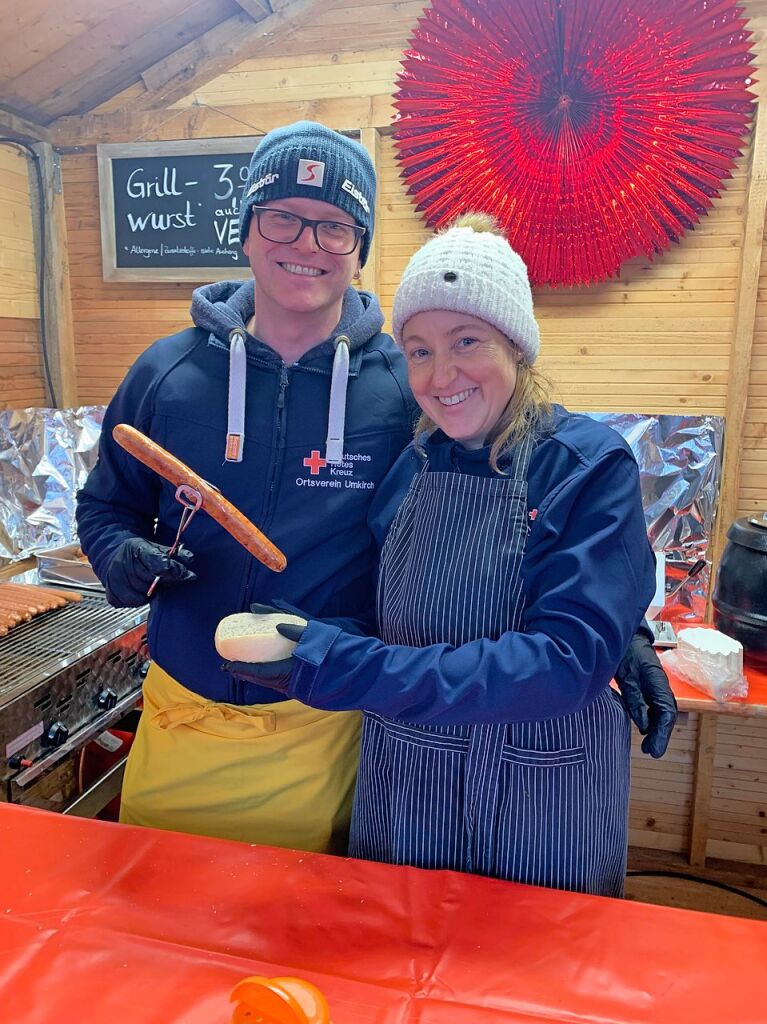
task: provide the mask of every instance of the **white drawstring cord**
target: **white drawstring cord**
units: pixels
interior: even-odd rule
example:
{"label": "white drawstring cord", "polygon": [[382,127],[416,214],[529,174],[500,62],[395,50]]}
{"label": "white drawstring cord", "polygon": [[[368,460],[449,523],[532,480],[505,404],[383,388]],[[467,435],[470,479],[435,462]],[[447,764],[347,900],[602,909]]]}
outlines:
{"label": "white drawstring cord", "polygon": [[229,360],[228,405],[228,419],[225,458],[226,462],[242,462],[244,445],[246,389],[247,385],[247,362],[244,330],[238,327],[231,330],[229,337],[230,345]]}
{"label": "white drawstring cord", "polygon": [[335,340],[335,350],[332,371],[325,459],[330,464],[336,465],[341,463],[343,458],[347,387],[349,374],[349,337],[340,334]]}

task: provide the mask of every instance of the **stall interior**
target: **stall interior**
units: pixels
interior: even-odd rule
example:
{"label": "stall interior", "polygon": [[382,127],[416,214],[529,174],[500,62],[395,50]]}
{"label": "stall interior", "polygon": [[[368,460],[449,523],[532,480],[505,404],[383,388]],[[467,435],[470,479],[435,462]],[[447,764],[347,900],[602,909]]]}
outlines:
{"label": "stall interior", "polygon": [[[0,459],[0,580],[37,570],[35,555],[75,543],[72,495],[94,461],[102,413],[130,364],[156,339],[188,325],[190,290],[212,278],[189,272],[116,279],[105,274],[100,147],[195,144],[202,154],[215,142],[249,139],[305,116],[358,137],[374,159],[380,183],[375,243],[359,284],[378,293],[388,318],[395,287],[409,256],[431,233],[403,183],[393,130],[398,73],[424,4],[407,0],[292,0],[281,5],[241,0],[116,4],[94,11],[91,0],[72,0],[65,10],[46,2],[15,13],[0,46],[0,449],[14,456]],[[709,569],[719,565],[731,522],[762,516],[767,504],[767,250],[763,242],[767,190],[767,122],[762,105],[767,29],[767,0],[743,3],[756,70],[753,127],[726,187],[699,223],[661,255],[631,259],[609,280],[587,286],[535,288],[535,304],[544,340],[542,362],[564,405],[619,424],[643,460],[648,524],[655,548],[666,556],[668,591],[702,558],[707,570],[683,582],[668,618],[679,623],[711,618]],[[119,789],[115,766],[125,754],[146,667],[145,612],[118,612],[81,579],[62,582],[83,599],[14,624],[0,639],[0,749],[4,749],[1,800],[106,813]],[[654,763],[634,749],[631,820],[632,865],[639,869],[698,873],[755,892],[767,893],[767,719],[765,712],[731,715],[684,709],[665,758]],[[733,895],[690,884],[680,896],[679,880],[636,878],[631,891],[642,898],[756,915]],[[46,646],[46,662],[31,671],[20,660],[27,645]],[[84,799],[96,777],[107,780],[100,796]]]}

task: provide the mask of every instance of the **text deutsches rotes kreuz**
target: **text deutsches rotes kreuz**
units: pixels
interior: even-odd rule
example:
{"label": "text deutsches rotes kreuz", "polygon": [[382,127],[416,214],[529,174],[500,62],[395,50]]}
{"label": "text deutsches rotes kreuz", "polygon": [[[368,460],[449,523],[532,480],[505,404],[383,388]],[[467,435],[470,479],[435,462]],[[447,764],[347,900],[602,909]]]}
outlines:
{"label": "text deutsches rotes kreuz", "polygon": [[303,459],[303,464],[308,470],[308,475],[304,477],[296,477],[296,484],[300,487],[342,489],[374,489],[375,485],[372,481],[354,479],[355,471],[363,467],[359,464],[372,463],[371,455],[345,453],[340,464],[331,464],[316,450],[312,450],[308,456]]}

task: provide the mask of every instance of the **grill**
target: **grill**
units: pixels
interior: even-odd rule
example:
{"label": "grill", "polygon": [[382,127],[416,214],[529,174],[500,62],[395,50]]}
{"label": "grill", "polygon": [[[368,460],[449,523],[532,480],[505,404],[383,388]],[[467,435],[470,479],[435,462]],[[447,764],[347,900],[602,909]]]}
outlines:
{"label": "grill", "polygon": [[0,705],[13,696],[14,692],[33,686],[61,671],[100,646],[123,635],[129,629],[142,624],[146,618],[145,610],[111,608],[101,595],[84,595],[81,602],[68,604],[63,608],[48,612],[16,627],[7,635],[0,639]]}
{"label": "grill", "polygon": [[[63,809],[74,785],[74,768],[67,775],[66,762],[88,742],[131,709],[138,700],[148,661],[145,626],[148,609],[112,609],[101,594],[84,593],[82,601],[47,612],[17,626],[0,641],[0,779],[3,785],[0,799],[45,805],[52,786],[44,787],[46,776],[57,770],[56,784],[65,779],[56,794]],[[48,793],[44,800],[35,798],[42,788]]]}

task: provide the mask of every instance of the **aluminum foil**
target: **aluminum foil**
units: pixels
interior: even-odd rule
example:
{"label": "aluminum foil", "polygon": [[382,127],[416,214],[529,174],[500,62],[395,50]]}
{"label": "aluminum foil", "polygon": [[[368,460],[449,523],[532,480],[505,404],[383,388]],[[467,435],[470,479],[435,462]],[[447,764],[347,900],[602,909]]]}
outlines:
{"label": "aluminum foil", "polygon": [[[96,406],[70,410],[36,409],[0,412],[0,566],[37,552],[75,541],[75,495],[95,462],[104,406]],[[666,585],[670,590],[697,560],[707,558],[719,487],[724,426],[722,417],[592,413],[591,417],[612,426],[627,440],[639,462],[643,502],[648,532],[654,549],[665,553],[667,566]],[[667,606],[662,617],[670,621],[703,621],[709,582],[708,566],[699,576],[688,582]]]}
{"label": "aluminum foil", "polygon": [[[643,505],[648,533],[653,549],[666,555],[666,590],[670,590],[680,582],[698,559],[707,560],[719,493],[724,435],[724,418],[711,416],[690,416],[590,413],[591,417],[607,424],[620,433],[631,447],[639,465]],[[671,622],[704,621],[710,576],[710,562],[702,572],[683,586],[668,603],[659,617]]]}
{"label": "aluminum foil", "polygon": [[41,408],[0,411],[0,567],[29,556],[37,551],[60,546],[76,539],[75,516],[75,496],[96,460],[104,406],[62,410]]}

